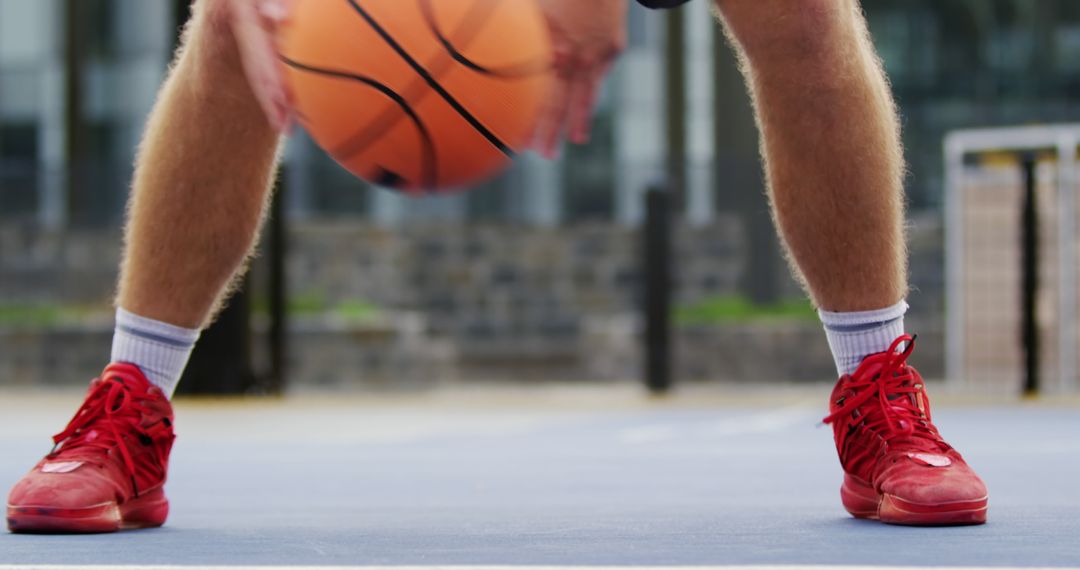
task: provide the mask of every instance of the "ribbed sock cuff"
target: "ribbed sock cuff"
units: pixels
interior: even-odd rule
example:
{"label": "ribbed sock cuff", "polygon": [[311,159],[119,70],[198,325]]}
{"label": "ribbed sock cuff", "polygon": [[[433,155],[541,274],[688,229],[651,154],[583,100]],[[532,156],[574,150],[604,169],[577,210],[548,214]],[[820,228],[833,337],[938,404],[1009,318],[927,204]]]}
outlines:
{"label": "ribbed sock cuff", "polygon": [[189,329],[143,317],[118,308],[116,314],[116,323],[112,346],[111,361],[129,363],[138,366],[150,382],[158,387],[170,398],[174,392],[200,333],[199,329]]}
{"label": "ribbed sock cuff", "polygon": [[895,339],[905,333],[904,320],[908,305],[904,300],[893,306],[883,309],[855,312],[832,312],[819,310],[819,316],[824,326],[830,348],[839,374],[841,375],[853,373],[867,356],[886,351]]}

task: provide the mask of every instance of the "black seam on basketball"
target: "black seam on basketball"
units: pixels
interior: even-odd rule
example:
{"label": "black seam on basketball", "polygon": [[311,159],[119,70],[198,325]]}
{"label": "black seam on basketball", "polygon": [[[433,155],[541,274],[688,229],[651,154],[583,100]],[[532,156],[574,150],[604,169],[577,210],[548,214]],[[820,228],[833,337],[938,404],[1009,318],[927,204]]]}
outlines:
{"label": "black seam on basketball", "polygon": [[[396,126],[402,116],[394,109],[388,109],[336,146],[332,151],[336,155],[355,156],[364,152],[385,133]],[[477,2],[473,5],[481,9],[471,9],[454,31],[454,37],[464,36],[458,40],[467,44],[473,40],[482,28],[490,10],[482,10],[490,5]],[[423,89],[427,84],[423,77],[417,75],[413,81],[397,92],[414,107],[419,106],[433,90]],[[439,51],[434,59],[424,63],[431,76],[438,78],[456,62],[448,51]]]}
{"label": "black seam on basketball", "polygon": [[377,23],[365,9],[360,6],[356,0],[345,0],[370,27],[418,74],[464,119],[479,133],[501,152],[511,158],[515,157],[515,152],[473,115],[440,84],[384,29]]}
{"label": "black seam on basketball", "polygon": [[389,87],[370,78],[349,72],[317,67],[299,62],[282,55],[281,60],[289,67],[302,71],[333,78],[355,81],[373,88],[396,103],[415,125],[420,135],[425,156],[421,170],[422,185],[428,189],[437,187],[437,156],[435,150],[434,141],[424,122],[406,100]]}
{"label": "black seam on basketball", "polygon": [[[478,73],[492,77],[504,79],[520,79],[548,72],[551,68],[551,64],[546,62],[527,62],[505,66],[500,68],[494,68],[481,65],[471,60],[457,49],[443,33],[439,26],[430,0],[419,0],[420,6],[430,30],[436,37],[445,50],[459,63],[469,69]],[[494,2],[489,1],[484,5],[493,6]]]}

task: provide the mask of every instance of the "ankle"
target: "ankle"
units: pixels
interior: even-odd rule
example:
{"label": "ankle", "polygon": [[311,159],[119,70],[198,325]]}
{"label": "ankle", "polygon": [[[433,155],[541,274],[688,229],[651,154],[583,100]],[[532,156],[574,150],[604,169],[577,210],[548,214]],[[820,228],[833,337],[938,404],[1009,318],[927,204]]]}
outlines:
{"label": "ankle", "polygon": [[185,328],[141,316],[118,307],[116,314],[116,327],[114,333],[111,357],[111,361],[127,363],[137,366],[152,384],[160,388],[165,395],[170,398],[174,392],[200,333],[198,329]]}
{"label": "ankle", "polygon": [[909,307],[904,300],[890,307],[869,311],[847,312],[834,312],[819,310],[819,316],[824,326],[829,344],[839,375],[851,374],[867,356],[886,351],[896,338],[904,334],[904,315]]}

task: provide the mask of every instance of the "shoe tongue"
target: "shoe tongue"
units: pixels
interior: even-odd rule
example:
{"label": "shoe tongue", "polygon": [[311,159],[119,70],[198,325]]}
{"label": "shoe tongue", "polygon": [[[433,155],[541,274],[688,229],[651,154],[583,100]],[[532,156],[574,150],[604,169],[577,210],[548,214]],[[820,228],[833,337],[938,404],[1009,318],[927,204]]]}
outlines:
{"label": "shoe tongue", "polygon": [[[918,401],[915,392],[893,392],[886,394],[886,398],[891,402],[907,399],[912,406],[918,406]],[[911,388],[913,384],[910,380],[905,380],[895,385],[898,387],[905,388]],[[905,409],[898,406],[892,406],[899,412],[907,411]]]}
{"label": "shoe tongue", "polygon": [[[886,399],[890,402],[902,402],[906,399],[911,408],[893,404],[886,410],[881,408],[878,404],[878,395],[873,396],[867,405],[861,406],[870,415],[891,413],[890,421],[908,423],[928,421],[924,413],[919,412],[917,416],[913,416],[913,410],[918,410],[918,395],[913,392],[892,392],[886,394]],[[890,449],[907,451],[942,452],[944,451],[936,440],[915,432],[907,435],[897,435],[889,439]],[[863,364],[879,364],[862,372],[870,373],[877,382],[877,389],[885,389],[887,384],[881,377],[884,359],[879,363],[865,363]],[[914,384],[913,379],[906,379],[891,385],[894,387],[911,388]],[[894,372],[894,377],[906,373],[903,369]]]}
{"label": "shoe tongue", "polygon": [[[106,411],[115,413],[124,407],[125,403],[131,398],[131,394],[122,379],[111,376],[106,376],[98,380],[92,385],[92,389],[95,388],[101,392],[96,396],[105,399],[104,404]],[[114,395],[112,391],[117,384],[124,393]]]}
{"label": "shoe tongue", "polygon": [[[916,431],[909,434],[897,435],[889,439],[889,445],[891,449],[896,450],[932,452],[941,452],[945,451],[937,440]],[[927,422],[925,415],[920,413],[917,417],[912,417],[912,410],[898,406],[890,406],[894,415],[891,421],[906,424]],[[889,396],[889,400],[894,400],[907,396],[915,405],[915,394],[894,394]],[[910,426],[914,430],[915,426]]]}

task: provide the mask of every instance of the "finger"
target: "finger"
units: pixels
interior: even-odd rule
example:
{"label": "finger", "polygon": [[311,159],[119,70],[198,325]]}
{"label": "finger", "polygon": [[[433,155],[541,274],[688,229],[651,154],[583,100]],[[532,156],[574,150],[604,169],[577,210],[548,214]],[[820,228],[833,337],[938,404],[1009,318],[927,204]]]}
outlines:
{"label": "finger", "polygon": [[544,157],[551,159],[556,158],[565,121],[571,91],[573,71],[575,64],[572,53],[568,50],[556,50],[554,61],[555,77],[551,91],[534,136],[534,148]]}
{"label": "finger", "polygon": [[262,23],[254,5],[245,1],[234,3],[236,10],[234,14],[233,26],[245,73],[251,88],[272,127],[276,130],[282,130],[288,121],[289,107],[285,84],[284,75],[279,65],[273,33]]}
{"label": "finger", "polygon": [[557,157],[565,122],[572,85],[568,80],[560,79],[556,81],[546,107],[541,116],[541,121],[536,133],[534,146],[541,155],[549,159],[553,159]]}
{"label": "finger", "polygon": [[293,0],[261,0],[258,5],[258,11],[261,17],[273,26],[276,26],[287,22],[292,12]]}
{"label": "finger", "polygon": [[275,51],[275,67],[278,77],[277,81],[283,92],[284,101],[285,121],[282,130],[287,134],[291,134],[295,126],[295,119],[293,115],[295,106],[295,98],[288,81],[285,81],[284,70],[280,62],[280,32],[283,26],[287,25],[291,19],[295,5],[295,0],[261,0],[257,7],[263,19],[263,26],[271,33]]}
{"label": "finger", "polygon": [[592,79],[582,79],[575,83],[572,99],[568,111],[566,128],[568,139],[575,144],[583,145],[589,143],[591,132],[592,108],[597,88]]}
{"label": "finger", "polygon": [[589,141],[593,114],[604,76],[604,69],[592,69],[580,75],[574,80],[566,118],[566,130],[570,141],[576,144],[585,144]]}

